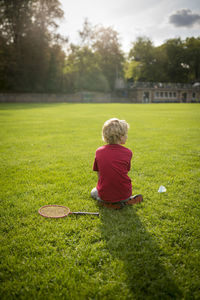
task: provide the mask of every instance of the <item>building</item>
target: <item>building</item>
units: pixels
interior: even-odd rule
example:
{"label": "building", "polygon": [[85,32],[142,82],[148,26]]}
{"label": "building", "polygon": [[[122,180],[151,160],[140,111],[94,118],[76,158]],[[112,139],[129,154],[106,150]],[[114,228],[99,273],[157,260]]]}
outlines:
{"label": "building", "polygon": [[163,83],[141,82],[133,82],[135,83],[130,83],[127,87],[122,89],[118,89],[118,91],[121,95],[126,95],[126,96],[130,102],[139,103],[192,103],[190,102],[196,103],[200,102],[200,83],[191,84],[173,83]]}

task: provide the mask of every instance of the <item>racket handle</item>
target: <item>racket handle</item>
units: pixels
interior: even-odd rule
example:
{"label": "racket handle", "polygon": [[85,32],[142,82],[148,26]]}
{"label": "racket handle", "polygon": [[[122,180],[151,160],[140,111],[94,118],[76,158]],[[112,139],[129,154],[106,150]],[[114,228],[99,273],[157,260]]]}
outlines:
{"label": "racket handle", "polygon": [[80,215],[94,215],[99,217],[99,213],[89,212],[71,212],[71,214]]}

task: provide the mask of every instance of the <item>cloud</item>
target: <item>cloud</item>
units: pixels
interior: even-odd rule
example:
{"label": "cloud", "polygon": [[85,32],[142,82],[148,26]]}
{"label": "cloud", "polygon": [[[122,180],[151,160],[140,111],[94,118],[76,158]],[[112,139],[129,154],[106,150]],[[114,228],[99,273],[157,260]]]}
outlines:
{"label": "cloud", "polygon": [[182,9],[172,14],[169,18],[169,22],[175,26],[176,27],[191,27],[196,24],[200,24],[200,14],[194,13],[189,9]]}

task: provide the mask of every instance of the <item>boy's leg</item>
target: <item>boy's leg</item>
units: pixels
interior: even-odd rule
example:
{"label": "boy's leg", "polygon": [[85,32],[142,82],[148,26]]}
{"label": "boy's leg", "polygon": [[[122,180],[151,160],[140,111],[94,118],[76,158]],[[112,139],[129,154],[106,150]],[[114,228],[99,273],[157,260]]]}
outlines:
{"label": "boy's leg", "polygon": [[141,194],[137,194],[139,195],[132,196],[127,199],[126,200],[113,203],[105,203],[105,202],[101,200],[104,203],[98,202],[102,205],[108,208],[115,209],[121,209],[125,207],[127,205],[132,205],[140,203],[143,201],[143,196]]}
{"label": "boy's leg", "polygon": [[91,197],[96,200],[98,201],[98,205],[100,206],[104,206],[108,208],[115,209],[120,209],[124,206],[119,203],[106,203],[105,201],[101,200],[101,199],[98,194],[98,192],[96,188],[96,187],[92,189],[91,193]]}
{"label": "boy's leg", "polygon": [[117,203],[107,203],[100,199],[99,194],[98,196],[98,192],[96,188],[96,187],[92,189],[91,193],[91,197],[96,200],[97,200],[99,205],[102,206],[104,206],[108,208],[116,209],[120,209],[127,205],[132,205],[140,203],[143,201],[143,196],[139,194],[137,195],[132,196],[129,198],[123,201],[121,201]]}
{"label": "boy's leg", "polygon": [[101,200],[98,194],[98,189],[97,191],[96,187],[92,189],[91,193],[91,197],[96,200],[100,201]]}

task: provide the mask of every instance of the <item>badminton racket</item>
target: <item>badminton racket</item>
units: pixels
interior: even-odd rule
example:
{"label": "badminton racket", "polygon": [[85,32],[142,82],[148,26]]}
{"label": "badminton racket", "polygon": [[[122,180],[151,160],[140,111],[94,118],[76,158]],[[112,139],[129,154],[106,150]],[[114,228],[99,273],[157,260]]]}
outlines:
{"label": "badminton racket", "polygon": [[44,217],[49,218],[62,218],[67,216],[71,214],[80,215],[90,215],[99,216],[99,213],[91,212],[71,212],[69,208],[64,206],[58,205],[46,205],[42,207],[41,207],[38,211],[39,214]]}

